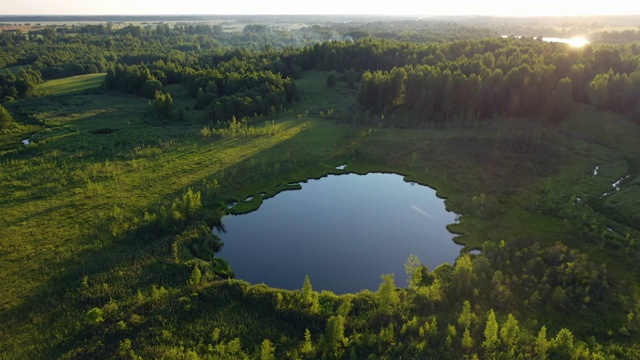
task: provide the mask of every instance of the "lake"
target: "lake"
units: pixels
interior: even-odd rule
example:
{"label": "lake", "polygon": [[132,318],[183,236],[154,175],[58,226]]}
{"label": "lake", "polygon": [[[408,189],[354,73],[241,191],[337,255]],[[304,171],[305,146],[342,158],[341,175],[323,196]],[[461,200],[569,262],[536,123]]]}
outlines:
{"label": "lake", "polygon": [[[542,40],[546,42],[551,42],[564,43],[569,45],[573,47],[579,48],[591,43],[583,37],[562,38],[548,37],[542,37]],[[510,37],[521,38],[522,36],[507,35],[503,35],[502,38],[506,38]]]}
{"label": "lake", "polygon": [[224,244],[220,256],[229,262],[238,279],[285,289],[300,289],[307,274],[315,290],[329,290],[336,293],[357,292],[363,289],[377,290],[382,274],[395,273],[397,286],[406,286],[405,263],[410,254],[416,254],[431,270],[443,263],[453,264],[462,247],[452,241],[453,236],[445,226],[457,221],[457,214],[445,210],[444,201],[436,196],[435,190],[425,186],[405,182],[402,176],[394,174],[371,173],[366,175],[349,174],[333,175],[302,183],[302,190],[286,191],[264,201],[258,210],[247,214],[225,216],[222,220],[226,233],[219,234]]}

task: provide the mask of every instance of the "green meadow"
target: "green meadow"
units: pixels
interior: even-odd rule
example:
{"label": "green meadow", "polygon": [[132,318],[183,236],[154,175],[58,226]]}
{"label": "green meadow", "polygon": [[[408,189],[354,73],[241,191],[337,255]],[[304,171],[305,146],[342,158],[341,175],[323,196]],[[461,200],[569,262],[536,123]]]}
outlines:
{"label": "green meadow", "polygon": [[[466,250],[483,248],[483,243],[519,238],[533,239],[550,246],[559,240],[589,255],[596,264],[605,263],[618,291],[630,295],[636,293],[640,269],[635,255],[620,256],[629,250],[600,239],[578,236],[584,224],[572,226],[575,217],[588,224],[601,222],[623,236],[639,237],[633,227],[639,212],[640,126],[619,115],[595,111],[577,102],[572,116],[563,122],[551,124],[532,119],[500,117],[471,124],[462,122],[449,126],[427,126],[417,129],[381,125],[369,117],[354,126],[348,110],[356,107],[355,92],[341,82],[334,90],[325,86],[326,72],[310,71],[296,82],[303,95],[293,109],[268,117],[256,128],[274,128],[253,135],[224,138],[203,135],[205,112],[191,107],[192,100],[174,84],[175,103],[187,110],[185,123],[158,126],[148,113],[148,99],[102,89],[103,73],[47,81],[36,89],[41,94],[6,105],[22,127],[17,134],[3,135],[0,153],[0,273],[0,358],[77,358],[97,353],[126,359],[132,346],[150,357],[159,357],[180,341],[203,353],[194,339],[203,336],[220,344],[211,331],[226,324],[223,333],[229,339],[242,336],[246,344],[258,345],[267,335],[280,346],[300,340],[306,327],[297,321],[282,322],[282,313],[271,305],[274,299],[291,298],[293,292],[252,287],[240,281],[213,280],[196,291],[185,286],[195,263],[173,261],[172,245],[182,230],[177,228],[154,237],[149,224],[163,206],[170,208],[191,189],[202,193],[202,217],[211,227],[226,210],[226,203],[260,193],[275,196],[289,182],[319,177],[336,171],[335,166],[346,163],[356,173],[382,171],[403,174],[408,180],[433,187],[446,201],[447,208],[463,215],[460,223],[449,227]],[[83,320],[92,308],[102,308],[110,327],[93,327]],[[303,315],[312,333],[324,331],[324,318]],[[598,196],[611,190],[611,184],[629,173],[620,191],[602,200]],[[354,305],[363,315],[372,294],[361,294]],[[323,293],[325,303],[336,308],[346,299]],[[592,210],[577,210],[575,198],[592,201]],[[233,211],[249,212],[261,205],[258,199]],[[120,306],[125,326],[108,318]],[[575,334],[589,333],[585,323],[576,320]],[[626,312],[611,313],[612,323],[625,321]],[[299,334],[296,339],[278,341],[279,334]],[[611,323],[603,320],[599,332],[604,335]],[[551,209],[567,211],[565,218],[551,214]],[[16,142],[27,137],[32,141],[28,147]],[[237,300],[240,292],[251,294]],[[164,297],[170,305],[159,305]]]}

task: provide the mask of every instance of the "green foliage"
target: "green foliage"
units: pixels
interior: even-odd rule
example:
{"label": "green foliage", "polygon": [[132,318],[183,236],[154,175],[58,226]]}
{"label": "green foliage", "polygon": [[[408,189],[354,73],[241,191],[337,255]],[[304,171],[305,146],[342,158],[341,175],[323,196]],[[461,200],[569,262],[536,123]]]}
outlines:
{"label": "green foliage", "polygon": [[283,131],[283,127],[279,124],[277,124],[273,121],[267,121],[265,125],[257,128],[249,125],[249,121],[245,118],[238,122],[233,116],[227,127],[212,129],[206,126],[200,131],[200,135],[205,138],[211,137],[212,135],[216,135],[224,139],[255,137],[266,136],[275,136]]}
{"label": "green foliage", "polygon": [[468,328],[466,328],[463,334],[461,342],[462,348],[468,350],[473,349],[474,345],[473,339]]}
{"label": "green foliage", "polygon": [[262,342],[261,347],[260,356],[260,360],[274,360],[276,359],[275,354],[275,348],[271,342],[270,340],[266,339]]}
{"label": "green foliage", "polygon": [[548,354],[547,353],[550,347],[550,344],[547,338],[547,333],[546,326],[542,326],[536,338],[534,345],[534,353],[539,359],[544,360],[548,358]]}
{"label": "green foliage", "polygon": [[422,265],[417,255],[413,254],[408,257],[406,264],[405,265],[405,271],[407,275],[407,282],[410,289],[414,289],[418,287],[422,282]]}
{"label": "green foliage", "polygon": [[320,306],[317,292],[314,292],[308,275],[306,275],[303,284],[301,292],[302,300],[302,307],[308,309],[309,313],[316,314],[320,311]]}
{"label": "green foliage", "polygon": [[89,324],[91,324],[95,325],[103,322],[104,321],[102,309],[98,308],[91,308],[86,314],[86,319]]}
{"label": "green foliage", "polygon": [[357,77],[355,70],[352,68],[346,72],[345,76],[345,80],[347,84],[347,86],[351,89],[356,89]]}
{"label": "green foliage", "polygon": [[346,319],[349,315],[350,312],[352,308],[352,298],[350,297],[346,297],[340,305],[336,313]]}
{"label": "green foliage", "polygon": [[199,285],[200,285],[202,278],[202,273],[197,263],[196,263],[190,276],[188,281],[189,285],[195,287]]}
{"label": "green foliage", "polygon": [[[219,48],[240,38],[209,24],[144,27],[60,27],[60,34],[40,30],[28,36],[0,33],[0,64],[35,61],[20,74],[4,72],[1,97],[19,101],[9,107],[19,121],[37,121],[31,133],[37,146],[1,149],[2,246],[0,358],[256,358],[260,356],[298,357],[455,358],[480,356],[488,358],[552,358],[575,357],[638,358],[636,297],[633,292],[637,234],[632,228],[601,243],[600,236],[611,218],[598,213],[597,200],[577,205],[571,197],[582,193],[575,184],[597,179],[574,178],[539,196],[538,188],[548,176],[559,177],[611,159],[611,153],[637,160],[637,126],[616,115],[593,112],[577,102],[591,101],[596,109],[635,112],[637,73],[632,48],[599,48],[575,52],[533,39],[496,39],[432,44],[365,39],[348,42],[325,42],[285,51]],[[266,191],[271,197],[274,183],[327,174],[320,164],[351,158],[350,165],[356,172],[389,171],[403,173],[436,187],[451,208],[465,214],[452,229],[463,234],[456,240],[477,249],[488,238],[481,255],[461,256],[454,266],[442,265],[431,272],[414,257],[407,262],[409,289],[397,289],[392,276],[383,276],[379,291],[345,295],[314,292],[306,278],[301,292],[252,286],[241,281],[210,281],[233,274],[228,263],[215,255],[222,243],[212,232],[228,200]],[[36,86],[44,78],[104,71],[107,88],[131,94],[153,96],[150,109],[175,121],[195,103],[199,109],[187,112],[209,125],[153,127],[142,122],[146,100],[118,92],[88,93],[104,75],[63,79]],[[455,122],[500,114],[530,116],[563,109],[564,102],[581,116],[569,116],[550,131],[537,118],[493,120],[459,129]],[[448,128],[419,131],[384,128],[355,132],[325,119],[367,126],[390,125],[408,127],[413,116],[421,127],[437,121],[450,121]],[[327,72],[306,72],[295,84],[291,77],[313,67],[343,74],[347,87],[326,88]],[[277,30],[251,26],[243,34],[260,48]],[[358,97],[369,113],[358,113],[352,97],[358,74],[364,72]],[[20,99],[48,89],[52,97]],[[306,91],[303,102],[295,103],[298,89]],[[314,35],[327,30],[320,27],[304,30]],[[259,126],[255,123],[277,116],[282,118]],[[525,209],[519,205],[525,197],[534,203]],[[422,40],[429,34],[403,35]],[[313,119],[320,111],[329,115],[323,119]],[[311,334],[324,334],[314,344]]]}
{"label": "green foliage", "polygon": [[594,109],[602,108],[606,106],[608,100],[606,91],[610,76],[609,74],[597,74],[591,82],[589,82],[588,87],[587,95],[591,104],[593,105]]}
{"label": "green foliage", "polygon": [[10,113],[1,105],[0,106],[0,130],[4,129],[9,127],[9,126],[13,121],[13,119]]}
{"label": "green foliage", "polygon": [[330,72],[326,80],[326,83],[328,87],[332,88],[336,86],[337,82],[337,74],[335,71],[331,71],[333,72]]}
{"label": "green foliage", "polygon": [[313,354],[315,350],[315,348],[311,339],[311,334],[308,328],[306,330],[305,328],[304,341],[301,350],[302,354],[307,357],[311,357]]}
{"label": "green foliage", "polygon": [[471,310],[471,306],[469,301],[465,300],[463,303],[463,307],[458,319],[457,323],[463,328],[469,329],[472,325],[476,325],[475,324],[477,317]]}
{"label": "green foliage", "polygon": [[190,188],[188,188],[181,198],[177,198],[173,200],[170,207],[162,206],[158,215],[157,220],[161,229],[166,230],[172,229],[183,224],[188,220],[193,218],[202,207],[201,192],[197,191],[195,192]]}
{"label": "green foliage", "polygon": [[518,322],[513,316],[510,312],[506,321],[502,326],[500,330],[500,337],[504,345],[509,349],[510,349],[510,353],[515,353],[516,343],[519,337],[520,329]]}
{"label": "green foliage", "polygon": [[218,257],[213,259],[213,273],[225,279],[230,279],[235,277],[235,273],[232,270],[229,264],[226,260],[223,259]]}
{"label": "green foliage", "polygon": [[396,291],[396,286],[394,280],[394,274],[387,274],[381,276],[382,283],[380,285],[376,293],[376,299],[378,303],[379,310],[383,313],[390,313],[395,309],[399,302],[399,297]]}
{"label": "green foliage", "polygon": [[492,354],[497,348],[499,344],[498,331],[498,323],[494,311],[490,310],[487,317],[486,325],[484,331],[484,341],[482,342],[482,346],[486,354]]}
{"label": "green foliage", "polygon": [[0,73],[0,100],[13,100],[24,97],[29,96],[34,94],[37,85],[42,83],[44,81],[40,71],[31,69],[31,67],[24,68],[20,68],[16,77],[11,70],[4,73]]}
{"label": "green foliage", "polygon": [[572,93],[573,86],[571,78],[562,78],[558,83],[556,88],[551,95],[550,118],[555,121],[560,121],[566,119],[571,113],[571,107],[574,99]]}
{"label": "green foliage", "polygon": [[221,250],[222,244],[220,240],[216,235],[212,233],[210,229],[203,225],[189,228],[175,238],[172,247],[174,260],[177,262],[185,262],[194,258],[207,261],[212,261],[215,253],[219,252]]}
{"label": "green foliage", "polygon": [[171,94],[160,91],[155,91],[154,100],[149,102],[149,110],[152,115],[162,120],[168,120],[172,118],[174,107],[173,99]]}
{"label": "green foliage", "polygon": [[332,316],[328,319],[325,332],[325,346],[323,352],[325,356],[335,357],[339,357],[342,351],[348,340],[344,335],[345,323],[345,319],[340,315]]}

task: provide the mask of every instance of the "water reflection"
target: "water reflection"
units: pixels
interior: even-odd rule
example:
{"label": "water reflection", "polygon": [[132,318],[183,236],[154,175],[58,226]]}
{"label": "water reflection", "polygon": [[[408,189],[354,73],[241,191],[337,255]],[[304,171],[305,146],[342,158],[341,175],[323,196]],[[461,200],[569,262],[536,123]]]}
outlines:
{"label": "water reflection", "polygon": [[[564,43],[577,48],[582,47],[591,43],[583,37],[577,36],[579,37],[566,38],[546,37],[542,37],[542,41],[549,42]],[[503,35],[502,38],[506,38],[511,37],[520,38],[523,36]]]}
{"label": "water reflection", "polygon": [[220,235],[225,245],[220,255],[228,261],[238,278],[255,283],[263,282],[271,286],[292,289],[300,288],[305,275],[309,275],[315,289],[333,291],[337,293],[354,292],[364,289],[377,290],[381,274],[395,272],[398,286],[406,286],[404,265],[409,255],[415,254],[431,269],[445,262],[452,264],[462,248],[452,241],[453,235],[446,230],[446,225],[455,222],[456,214],[445,210],[444,201],[436,197],[434,190],[424,186],[411,186],[398,174],[371,174],[365,175],[348,174],[327,177],[301,184],[302,190],[283,192],[265,201],[257,211],[239,216],[227,216],[222,219],[226,233]]}

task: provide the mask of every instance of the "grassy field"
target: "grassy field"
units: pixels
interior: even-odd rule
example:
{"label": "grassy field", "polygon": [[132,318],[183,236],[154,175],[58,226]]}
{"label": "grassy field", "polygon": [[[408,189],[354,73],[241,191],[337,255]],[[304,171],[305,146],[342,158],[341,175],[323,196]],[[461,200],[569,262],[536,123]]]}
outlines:
{"label": "grassy field", "polygon": [[[297,83],[306,95],[296,107],[275,120],[281,130],[271,135],[225,139],[204,138],[200,133],[206,114],[202,111],[187,110],[188,123],[154,127],[147,123],[147,99],[99,89],[103,73],[47,82],[40,87],[48,96],[26,99],[11,108],[20,110],[17,121],[39,123],[39,129],[30,135],[33,144],[0,151],[0,293],[0,315],[0,357],[11,354],[45,358],[46,351],[64,352],[70,345],[63,342],[79,328],[68,325],[96,304],[73,300],[87,277],[94,288],[104,292],[104,297],[135,298],[137,290],[184,281],[170,274],[189,270],[167,262],[172,235],[152,242],[132,237],[147,217],[181,196],[190,188],[202,190],[212,214],[224,212],[225,203],[263,192],[273,196],[288,182],[326,175],[345,162],[353,172],[387,171],[406,175],[408,179],[436,188],[450,210],[463,214],[461,223],[449,227],[462,235],[457,240],[476,250],[487,240],[497,241],[515,236],[534,238],[544,242],[563,240],[591,254],[598,261],[605,262],[626,284],[634,284],[639,269],[631,260],[618,261],[616,253],[604,252],[567,235],[563,220],[535,211],[540,192],[550,186],[567,194],[602,193],[640,159],[637,141],[640,127],[618,115],[596,114],[581,106],[574,117],[559,125],[534,125],[524,119],[496,119],[471,127],[408,129],[343,125],[354,106],[354,92],[341,84],[334,90],[325,86],[326,72],[309,72]],[[637,185],[628,185],[604,204],[623,212],[638,208]],[[181,106],[190,104],[184,93],[175,97]],[[329,109],[343,114],[341,118],[328,115]],[[599,165],[599,175],[591,176],[594,166]]]}
{"label": "grassy field", "polygon": [[38,87],[38,90],[45,94],[58,95],[65,95],[77,92],[85,91],[91,89],[99,88],[103,84],[105,74],[103,73],[80,75],[72,77],[47,81]]}

